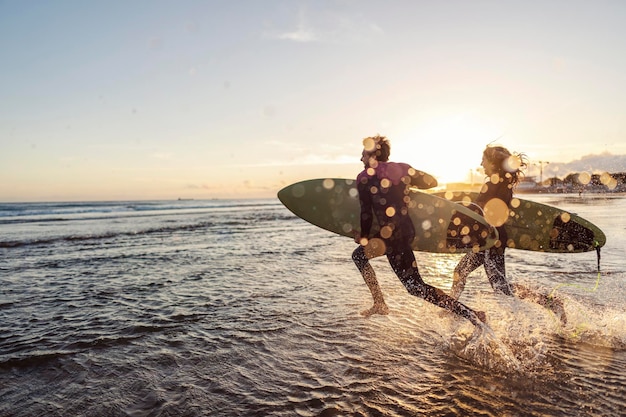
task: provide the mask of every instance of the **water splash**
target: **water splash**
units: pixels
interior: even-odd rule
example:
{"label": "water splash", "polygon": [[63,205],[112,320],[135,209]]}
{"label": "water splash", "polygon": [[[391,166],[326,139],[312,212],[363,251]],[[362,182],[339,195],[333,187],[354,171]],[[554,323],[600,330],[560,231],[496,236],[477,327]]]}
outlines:
{"label": "water splash", "polygon": [[522,373],[524,370],[522,363],[518,360],[509,347],[499,339],[491,328],[485,324],[475,326],[473,333],[469,336],[461,334],[456,335],[452,340],[450,347],[453,352],[459,357],[482,368],[505,373]]}
{"label": "water splash", "polygon": [[567,326],[562,328],[557,334],[565,340],[575,343],[582,343],[621,350],[626,350],[626,313],[613,306],[605,306],[602,308],[595,306],[591,307],[583,302],[569,298],[567,306],[570,310],[567,315],[571,318]]}

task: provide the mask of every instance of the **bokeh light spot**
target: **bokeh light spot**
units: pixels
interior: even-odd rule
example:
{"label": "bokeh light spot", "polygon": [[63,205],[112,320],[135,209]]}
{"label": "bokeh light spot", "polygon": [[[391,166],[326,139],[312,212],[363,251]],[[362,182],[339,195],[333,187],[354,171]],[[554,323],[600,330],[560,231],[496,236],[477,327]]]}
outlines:
{"label": "bokeh light spot", "polygon": [[380,235],[385,239],[387,239],[391,237],[393,233],[393,229],[389,226],[383,226],[385,227],[381,228]]}
{"label": "bokeh light spot", "polygon": [[531,244],[532,239],[530,235],[526,234],[522,234],[524,235],[521,235],[519,240],[520,244],[520,248],[525,249],[529,248]]}
{"label": "bokeh light spot", "polygon": [[292,189],[292,193],[294,197],[298,198],[303,197],[305,193],[305,189],[303,185],[297,184]]}
{"label": "bokeh light spot", "polygon": [[364,150],[368,151],[366,152],[371,152],[375,150],[376,149],[376,145],[375,141],[371,138],[367,138],[363,140],[363,144]]}
{"label": "bokeh light spot", "polygon": [[502,200],[497,198],[493,198],[486,203],[484,207],[484,216],[488,224],[497,227],[503,225],[507,220],[509,216],[509,210],[507,204]]}
{"label": "bokeh light spot", "polygon": [[601,183],[609,188],[609,190],[614,190],[617,186],[617,180],[611,176],[608,172],[605,172],[600,175],[600,181]]}
{"label": "bokeh light spot", "polygon": [[558,237],[559,232],[557,228],[552,228],[550,231],[549,235],[551,239],[554,239]]}
{"label": "bokeh light spot", "polygon": [[591,175],[587,172],[581,172],[578,176],[578,180],[582,185],[586,185],[590,183],[591,179]]}
{"label": "bokeh light spot", "polygon": [[386,250],[386,246],[383,240],[378,238],[373,238],[366,244],[364,248],[366,253],[366,256],[370,259],[384,255]]}
{"label": "bokeh light spot", "polygon": [[503,167],[506,171],[511,172],[515,172],[519,169],[521,165],[521,161],[519,157],[515,155],[512,155],[503,161]]}

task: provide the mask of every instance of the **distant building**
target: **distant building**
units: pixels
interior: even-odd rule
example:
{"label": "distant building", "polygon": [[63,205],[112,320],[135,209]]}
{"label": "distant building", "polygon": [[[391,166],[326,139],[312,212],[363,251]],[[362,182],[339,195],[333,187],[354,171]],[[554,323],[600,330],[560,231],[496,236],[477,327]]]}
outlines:
{"label": "distant building", "polygon": [[[586,193],[626,192],[626,172],[611,173],[608,178],[605,174],[594,174],[590,175],[585,173],[582,180],[580,179],[581,173],[570,173],[564,178],[553,177],[545,180],[543,185],[536,182],[536,177],[530,176],[522,178],[520,182],[515,189],[515,193]],[[444,190],[453,191],[480,191],[483,184],[453,183],[447,183]]]}
{"label": "distant building", "polygon": [[519,193],[533,193],[540,192],[543,187],[540,187],[535,180],[535,177],[523,177],[514,190]]}

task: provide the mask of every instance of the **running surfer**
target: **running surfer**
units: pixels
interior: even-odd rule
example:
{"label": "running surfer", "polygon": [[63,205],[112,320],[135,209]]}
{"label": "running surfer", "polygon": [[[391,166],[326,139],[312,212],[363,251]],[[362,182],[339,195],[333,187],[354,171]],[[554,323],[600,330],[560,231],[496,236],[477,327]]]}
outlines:
{"label": "running surfer", "polygon": [[[388,162],[390,151],[390,143],[386,137],[378,135],[363,139],[362,161],[365,169],[357,176],[357,186],[360,203],[360,231],[355,233],[355,241],[360,245],[353,251],[352,258],[371,292],[374,302],[373,307],[361,313],[366,316],[374,314],[385,314],[389,312],[369,259],[385,254],[393,270],[410,294],[416,296],[468,319],[475,325],[485,321],[485,313],[473,310],[449,296],[439,289],[425,283],[420,276],[411,244],[415,236],[415,228],[408,214],[409,187],[413,186],[423,189],[432,188],[438,184],[435,178],[404,163]],[[374,235],[370,234],[374,218],[378,221],[380,231]]]}
{"label": "running surfer", "polygon": [[512,153],[503,146],[488,146],[484,149],[481,163],[486,176],[486,181],[481,190],[477,199],[473,202],[489,223],[497,228],[499,235],[499,239],[493,247],[481,252],[468,252],[456,266],[453,275],[453,282],[450,294],[454,299],[458,299],[465,288],[467,276],[479,266],[483,265],[489,281],[494,291],[510,296],[516,295],[520,298],[527,298],[551,310],[560,317],[562,324],[567,323],[562,301],[552,296],[538,293],[518,284],[510,284],[506,278],[504,253],[507,245],[507,235],[504,225],[509,215],[514,188],[519,182],[528,163],[526,156],[521,153]]}

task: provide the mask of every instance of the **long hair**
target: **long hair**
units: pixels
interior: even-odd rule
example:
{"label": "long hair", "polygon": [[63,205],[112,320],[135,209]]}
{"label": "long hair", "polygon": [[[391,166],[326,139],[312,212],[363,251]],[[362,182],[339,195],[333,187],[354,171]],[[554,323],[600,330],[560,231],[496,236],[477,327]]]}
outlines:
{"label": "long hair", "polygon": [[528,162],[526,155],[522,153],[511,153],[509,150],[502,146],[492,146],[488,145],[483,152],[483,156],[496,167],[498,174],[503,178],[507,178],[512,185],[513,186],[517,185],[521,180],[524,175],[523,169],[524,170],[528,167]]}

